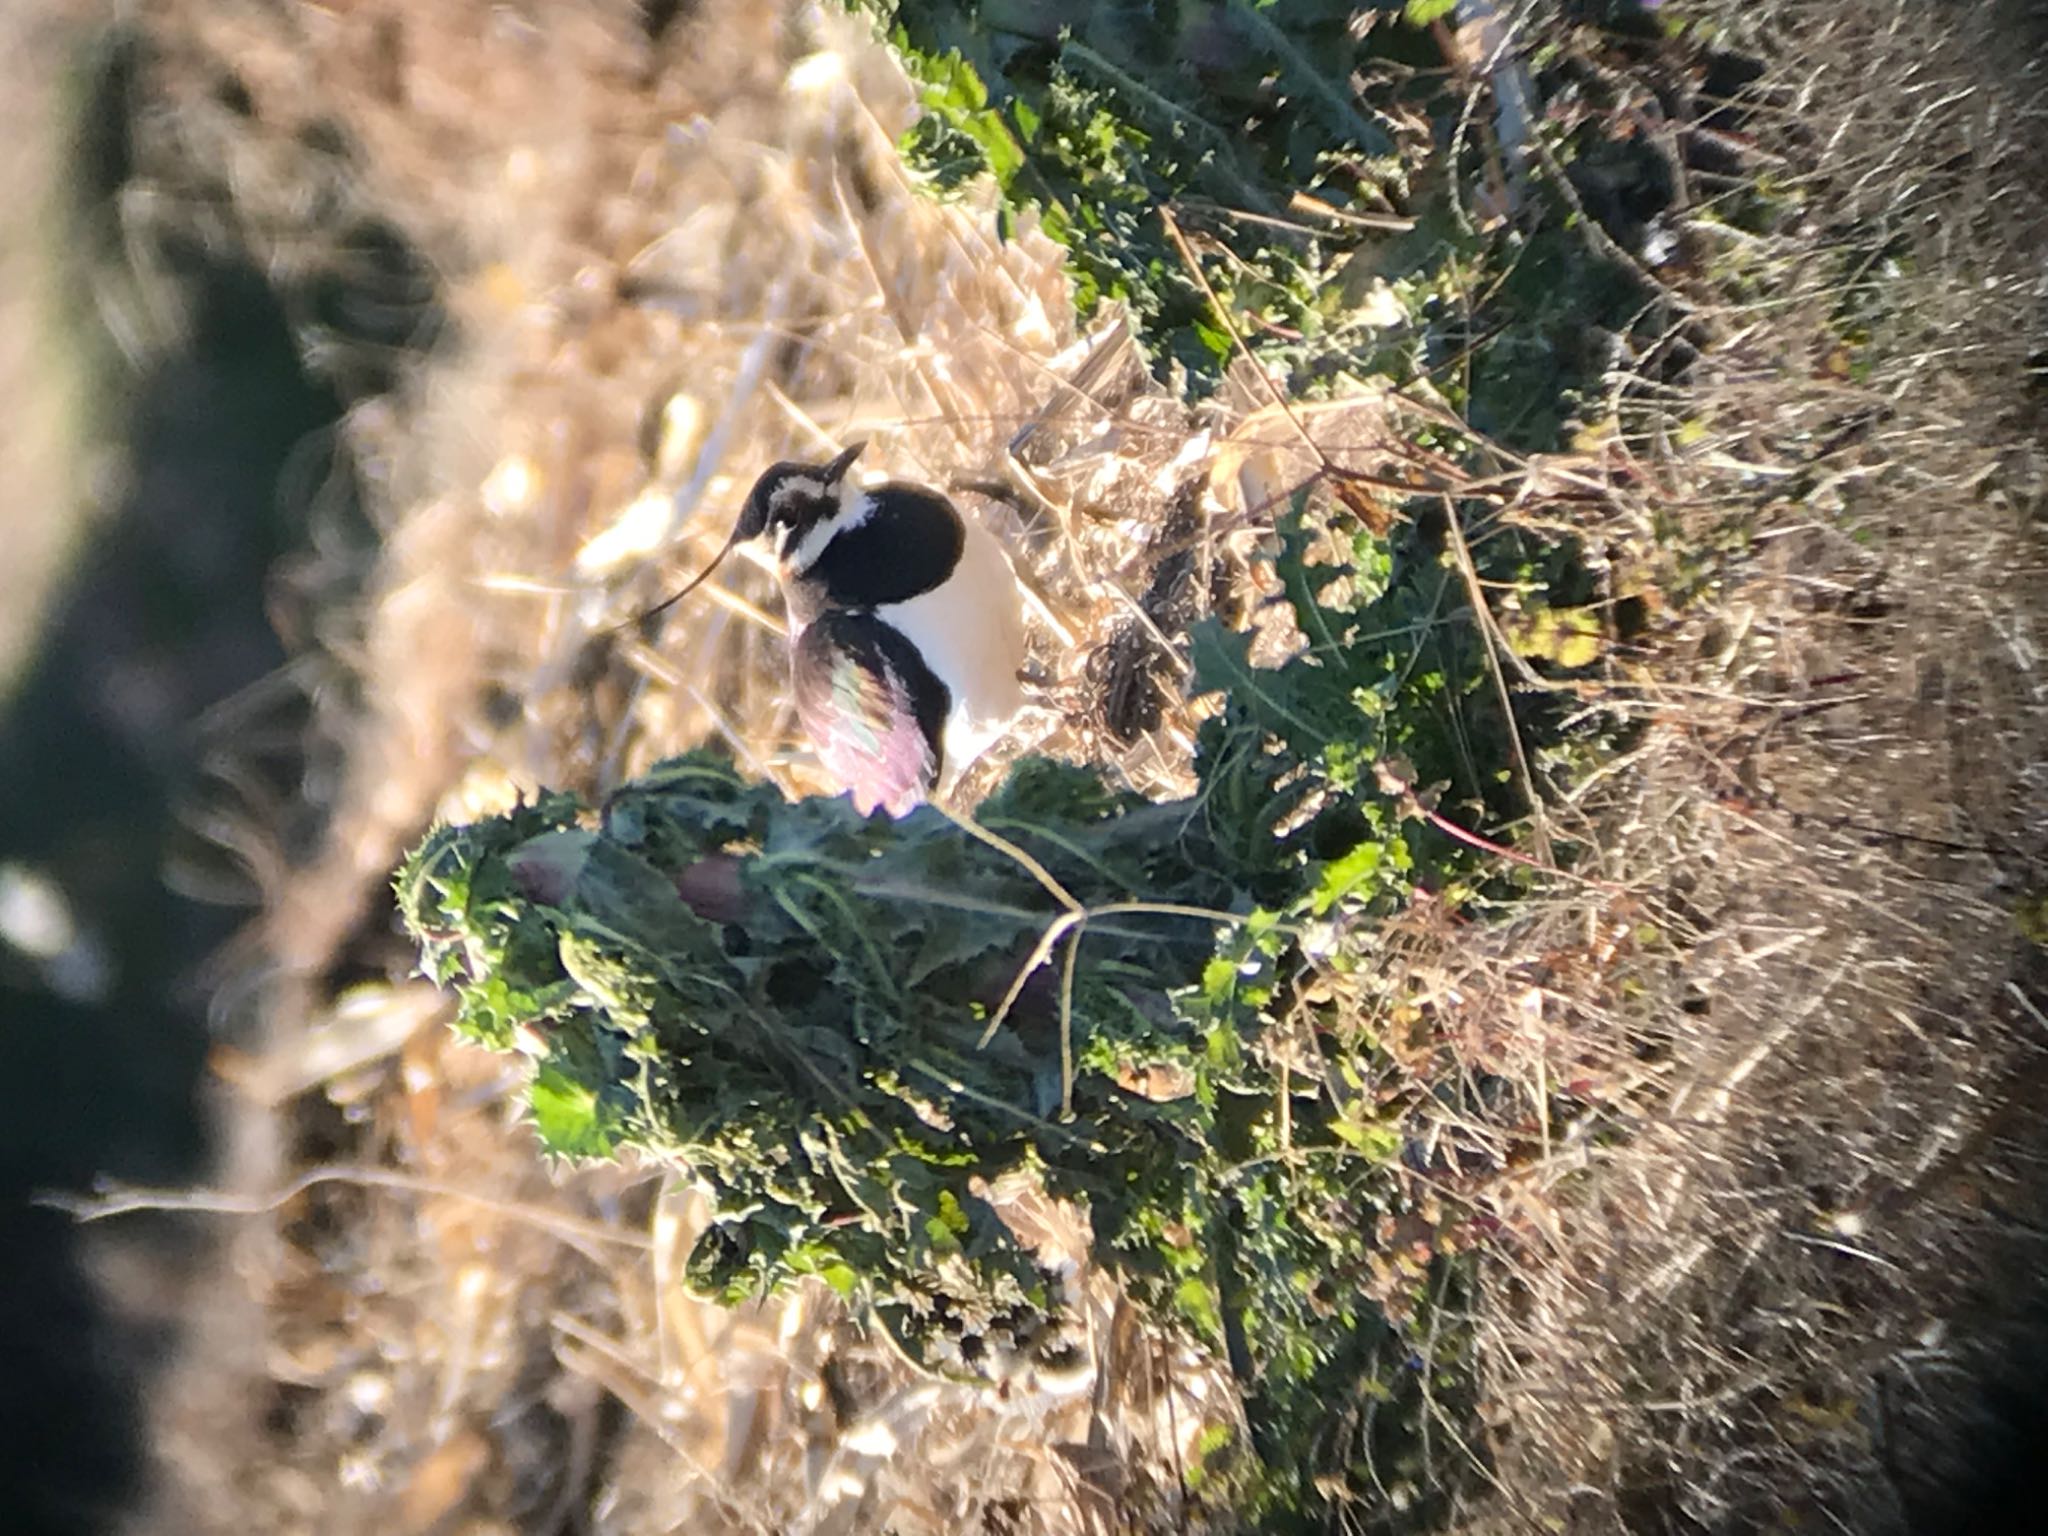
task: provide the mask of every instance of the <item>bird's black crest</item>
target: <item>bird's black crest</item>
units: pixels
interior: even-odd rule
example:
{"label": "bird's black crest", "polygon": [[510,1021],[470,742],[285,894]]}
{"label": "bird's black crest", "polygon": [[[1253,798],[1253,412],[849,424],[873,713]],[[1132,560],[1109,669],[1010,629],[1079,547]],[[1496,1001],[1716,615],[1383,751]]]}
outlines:
{"label": "bird's black crest", "polygon": [[813,525],[837,510],[839,485],[865,447],[865,443],[856,443],[823,465],[790,460],[777,462],[762,473],[749,493],[733,535],[736,542],[756,538],[776,528],[788,529],[785,547],[792,547]]}

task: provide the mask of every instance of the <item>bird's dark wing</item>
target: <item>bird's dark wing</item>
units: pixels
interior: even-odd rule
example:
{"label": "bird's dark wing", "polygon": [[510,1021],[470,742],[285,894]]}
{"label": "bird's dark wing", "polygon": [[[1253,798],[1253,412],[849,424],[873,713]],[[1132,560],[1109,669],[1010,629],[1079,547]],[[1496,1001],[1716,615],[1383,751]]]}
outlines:
{"label": "bird's dark wing", "polygon": [[863,815],[879,807],[899,816],[921,801],[937,779],[941,764],[941,736],[950,701],[947,691],[903,635],[868,613],[836,609],[825,612],[803,630],[792,650],[793,689],[799,717],[827,772],[850,793]]}

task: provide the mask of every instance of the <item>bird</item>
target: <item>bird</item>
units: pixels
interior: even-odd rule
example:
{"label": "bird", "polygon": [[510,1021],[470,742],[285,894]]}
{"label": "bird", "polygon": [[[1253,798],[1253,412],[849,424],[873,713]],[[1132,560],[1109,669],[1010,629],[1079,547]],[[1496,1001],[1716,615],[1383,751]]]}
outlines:
{"label": "bird", "polygon": [[791,686],[799,719],[827,772],[865,817],[880,809],[898,818],[951,785],[1008,728],[1024,701],[1020,676],[1025,647],[1021,600],[1014,569],[1000,542],[937,490],[899,480],[865,486],[851,473],[867,444],[857,442],[823,464],[781,460],[756,480],[726,543],[703,572],[647,616],[680,600],[710,575],[733,548],[762,539],[772,552],[788,620]]}

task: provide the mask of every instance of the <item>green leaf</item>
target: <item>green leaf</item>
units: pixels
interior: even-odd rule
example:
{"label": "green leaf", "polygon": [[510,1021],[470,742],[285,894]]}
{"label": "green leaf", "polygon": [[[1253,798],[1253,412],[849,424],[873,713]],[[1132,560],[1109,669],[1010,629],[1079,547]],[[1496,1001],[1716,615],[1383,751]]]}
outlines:
{"label": "green leaf", "polygon": [[1398,1159],[1403,1141],[1398,1127],[1378,1122],[1363,1123],[1348,1119],[1336,1119],[1331,1124],[1331,1130],[1341,1141],[1377,1162],[1390,1164]]}
{"label": "green leaf", "polygon": [[610,1156],[618,1146],[618,1122],[602,1109],[597,1093],[589,1086],[573,1079],[553,1064],[543,1064],[535,1075],[529,1097],[532,1119],[544,1148],[555,1155],[597,1159]]}
{"label": "green leaf", "polygon": [[2015,925],[2022,936],[2032,944],[2048,946],[2048,891],[2038,891],[2023,896],[2016,902],[2014,912]]}
{"label": "green leaf", "polygon": [[1320,917],[1346,899],[1378,885],[1377,876],[1386,850],[1377,841],[1367,840],[1339,858],[1325,865],[1311,900],[1313,915]]}
{"label": "green leaf", "polygon": [[1225,627],[1219,619],[1209,616],[1190,628],[1189,639],[1196,693],[1223,692],[1233,707],[1244,711],[1264,729],[1298,744],[1327,738],[1333,731],[1312,697],[1305,694],[1298,673],[1257,667],[1250,661],[1251,635]]}
{"label": "green leaf", "polygon": [[832,1290],[845,1300],[852,1300],[858,1291],[859,1282],[857,1272],[851,1267],[843,1263],[827,1264],[819,1270],[820,1276]]}
{"label": "green leaf", "polygon": [[1565,669],[1585,667],[1598,660],[1604,644],[1602,628],[1598,615],[1589,609],[1579,608],[1560,609],[1546,606],[1537,609],[1509,628],[1509,635],[1516,651],[1527,657],[1548,660]]}
{"label": "green leaf", "polygon": [[1222,1332],[1221,1321],[1212,1287],[1205,1279],[1191,1275],[1179,1283],[1174,1292],[1174,1302],[1180,1313],[1191,1322],[1204,1337],[1211,1339],[1220,1338]]}
{"label": "green leaf", "polygon": [[1156,214],[1160,207],[1203,208],[1204,238],[1228,249],[1218,267],[1244,295],[1224,297],[1261,360],[1289,368],[1302,355],[1342,358],[1360,373],[1362,331],[1321,324],[1345,241],[1304,248],[1280,223],[1297,191],[1338,204],[1405,198],[1408,172],[1380,113],[1362,109],[1351,82],[1372,60],[1373,44],[1351,27],[1352,7],[1332,3],[1051,6],[1036,1],[969,8],[934,0],[853,0],[880,19],[919,91],[923,114],[904,143],[906,157],[943,193],[984,172],[996,182],[1007,214],[1038,206],[1047,233],[1065,245],[1077,308],[1085,317],[1102,298],[1123,299],[1159,374],[1181,364],[1198,394],[1219,384],[1238,349]]}
{"label": "green leaf", "polygon": [[1403,9],[1405,18],[1409,24],[1416,26],[1426,26],[1447,16],[1455,9],[1457,0],[1406,0]]}

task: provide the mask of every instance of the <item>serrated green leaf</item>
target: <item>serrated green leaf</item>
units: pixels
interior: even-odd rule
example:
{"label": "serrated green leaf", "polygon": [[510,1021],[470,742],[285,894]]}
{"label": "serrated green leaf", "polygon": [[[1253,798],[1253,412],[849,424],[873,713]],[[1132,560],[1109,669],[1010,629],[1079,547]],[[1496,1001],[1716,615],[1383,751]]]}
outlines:
{"label": "serrated green leaf", "polygon": [[537,1072],[529,1093],[532,1121],[544,1148],[551,1154],[584,1158],[609,1157],[618,1147],[618,1122],[603,1111],[597,1094],[589,1086],[574,1080],[552,1064],[543,1064]]}
{"label": "serrated green leaf", "polygon": [[1291,741],[1309,741],[1327,735],[1295,678],[1284,674],[1284,669],[1263,669],[1250,662],[1251,635],[1230,629],[1212,616],[1191,627],[1189,638],[1195,693],[1220,692],[1264,728]]}
{"label": "serrated green leaf", "polygon": [[1347,898],[1370,893],[1377,888],[1379,871],[1387,850],[1378,842],[1367,840],[1339,858],[1325,865],[1311,900],[1311,910],[1315,916],[1321,917]]}

